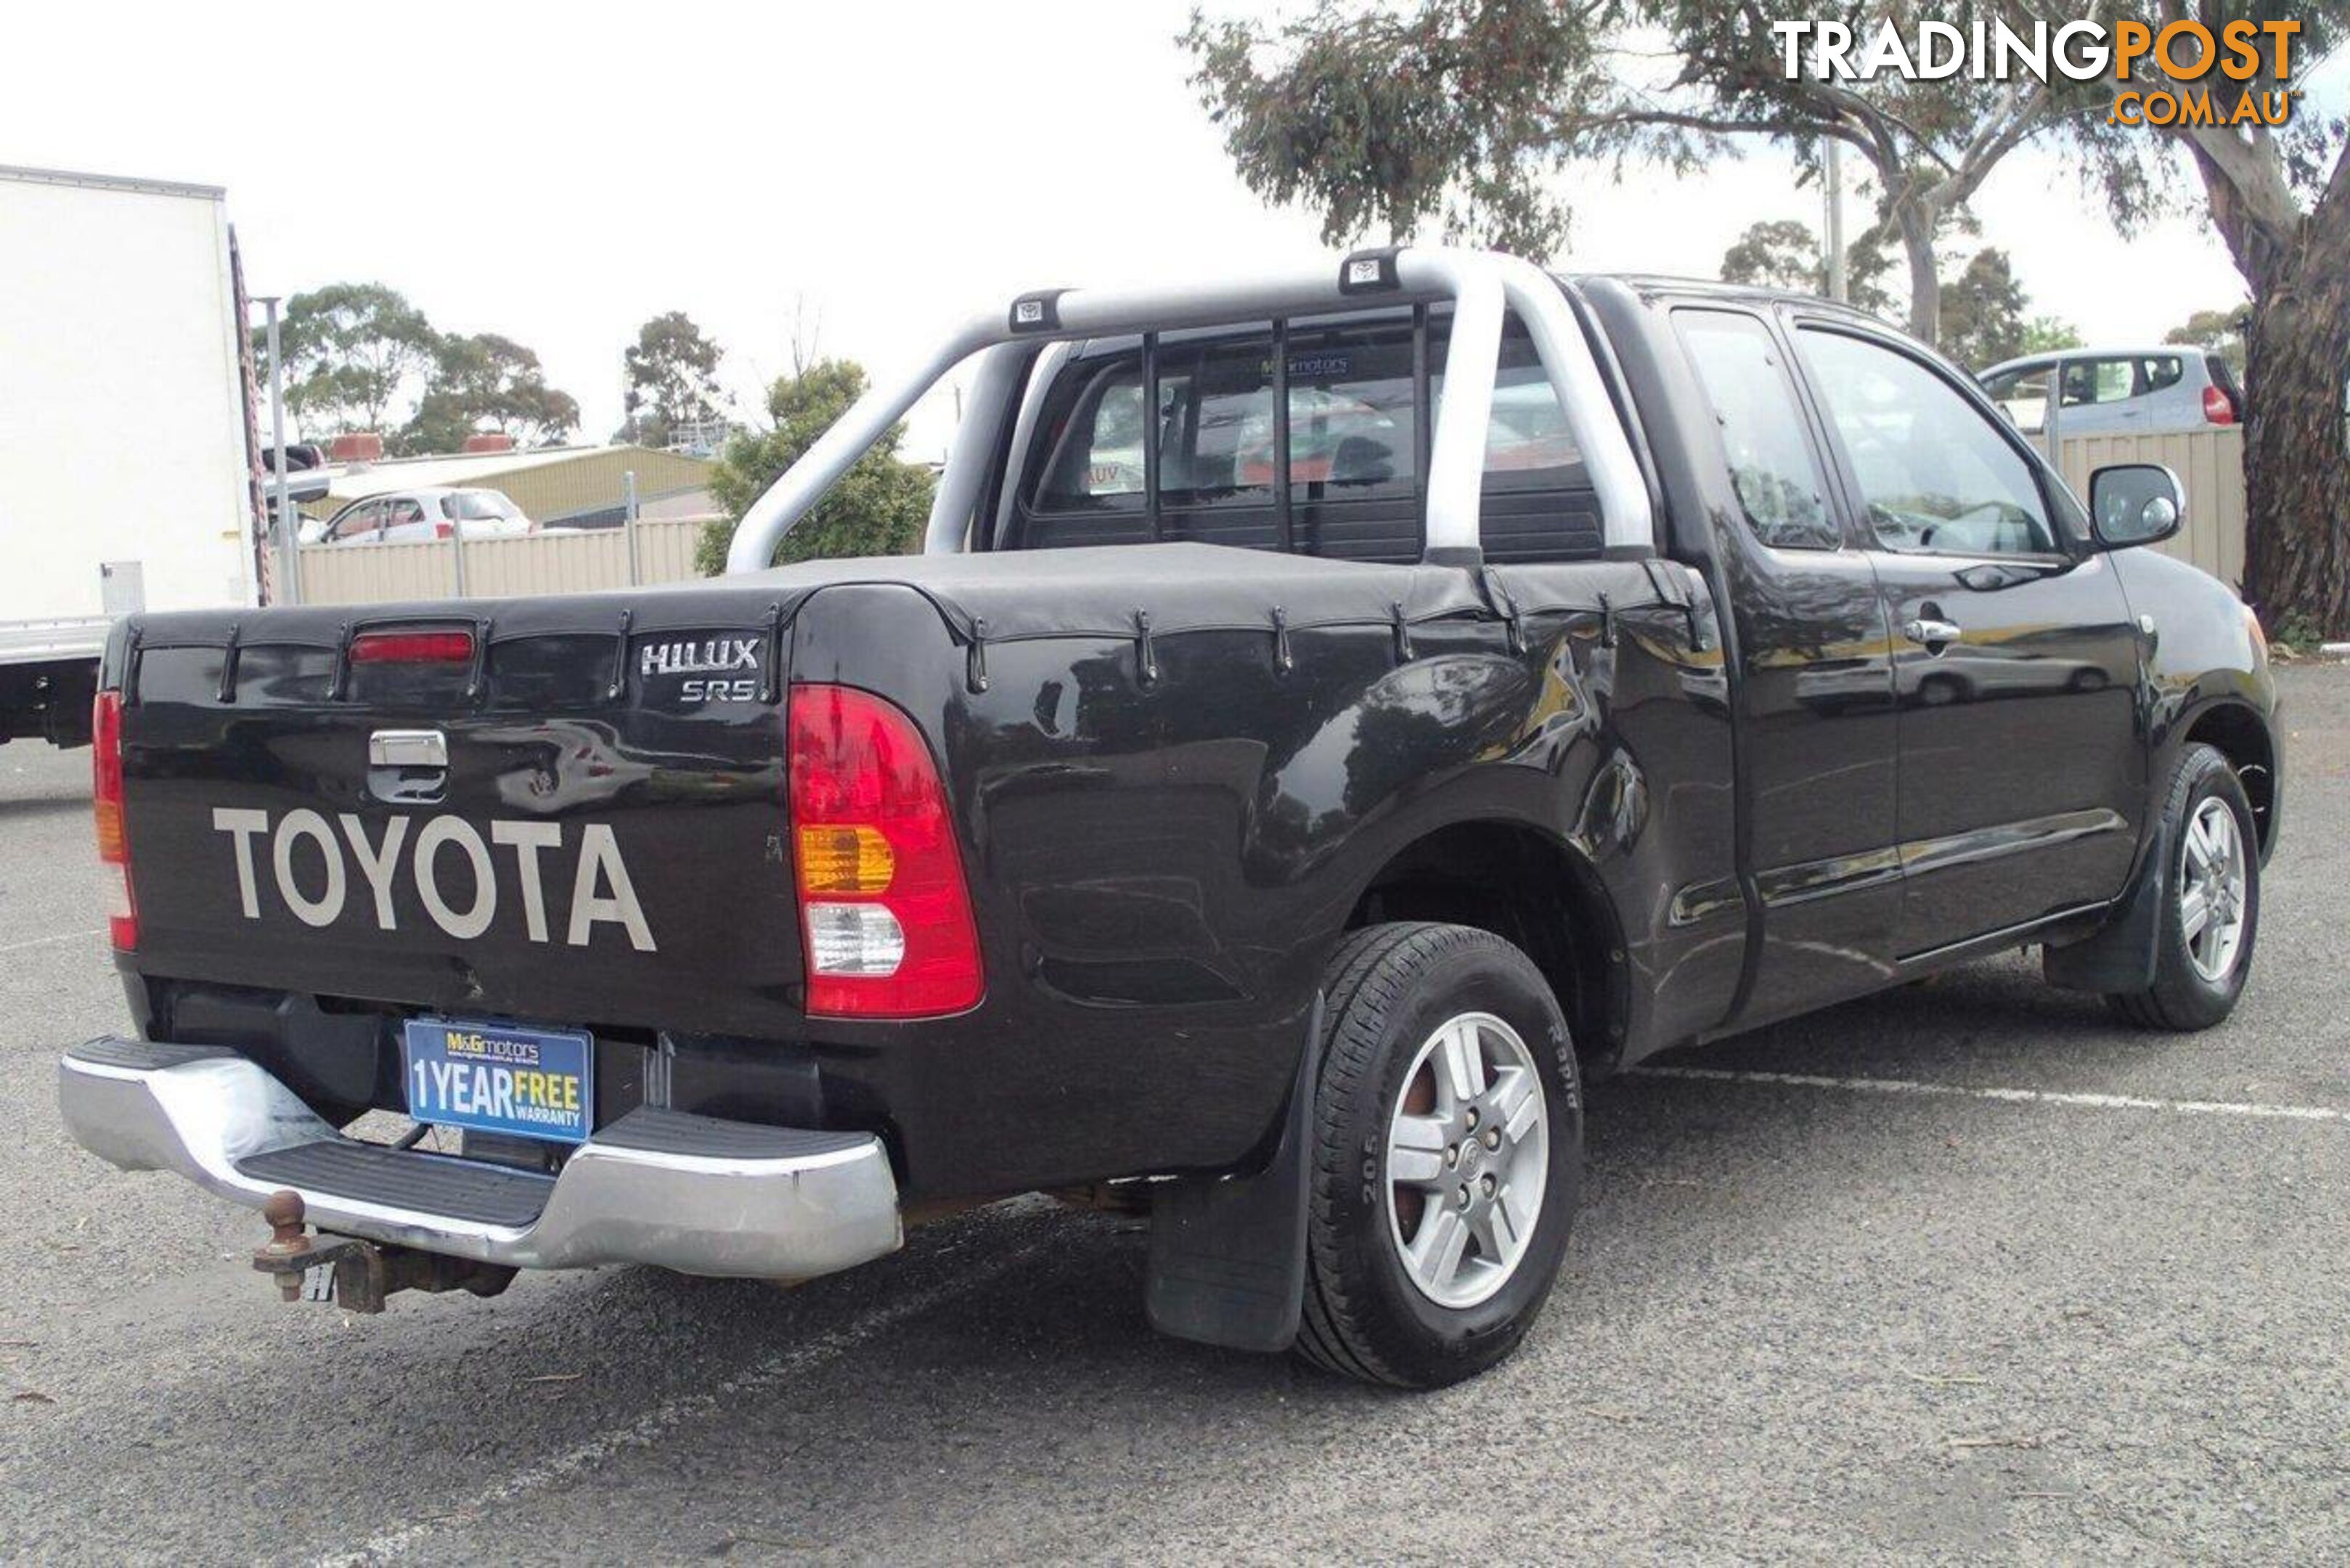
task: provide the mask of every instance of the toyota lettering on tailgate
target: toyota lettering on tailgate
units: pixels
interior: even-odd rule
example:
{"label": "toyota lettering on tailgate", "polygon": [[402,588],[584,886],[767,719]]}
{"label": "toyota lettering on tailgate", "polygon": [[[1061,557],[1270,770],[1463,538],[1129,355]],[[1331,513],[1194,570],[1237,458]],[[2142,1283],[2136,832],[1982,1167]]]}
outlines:
{"label": "toyota lettering on tailgate", "polygon": [[[561,823],[539,820],[494,820],[486,836],[470,822],[452,814],[424,817],[410,841],[416,817],[390,815],[373,840],[363,819],[345,812],[331,822],[317,810],[296,809],[276,819],[260,808],[214,808],[211,824],[232,840],[242,913],[248,920],[262,919],[259,855],[266,852],[276,897],[296,918],[314,928],[330,927],[354,901],[368,906],[380,930],[398,929],[395,888],[409,877],[429,919],[448,936],[469,941],[488,932],[502,903],[501,874],[511,875],[530,942],[552,942],[546,890],[550,867],[546,857],[572,856],[566,946],[587,948],[599,922],[618,925],[639,952],[658,950],[613,832],[608,825],[586,824],[574,846]],[[470,864],[473,888],[465,908],[453,905],[438,871],[450,854]],[[351,866],[364,887],[355,898]],[[552,873],[561,876],[564,863],[556,859]],[[297,850],[305,862],[296,877]]]}

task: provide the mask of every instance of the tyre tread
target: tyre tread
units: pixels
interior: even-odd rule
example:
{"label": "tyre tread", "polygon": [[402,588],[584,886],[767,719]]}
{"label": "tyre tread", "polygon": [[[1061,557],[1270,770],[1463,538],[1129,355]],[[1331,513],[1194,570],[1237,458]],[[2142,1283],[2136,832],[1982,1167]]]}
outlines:
{"label": "tyre tread", "polygon": [[[1333,1099],[1352,1100],[1366,1078],[1381,1071],[1381,1044],[1388,1019],[1419,976],[1471,947],[1510,947],[1492,933],[1462,926],[1413,920],[1372,926],[1348,935],[1332,956],[1325,994],[1326,1026],[1316,1101],[1326,1108]],[[1306,1283],[1296,1349],[1303,1359],[1329,1372],[1400,1389],[1428,1386],[1382,1355],[1368,1321],[1368,1304],[1352,1299],[1341,1257],[1343,1229],[1337,1207],[1349,1185],[1359,1180],[1360,1152],[1347,1145],[1347,1131],[1335,1116],[1317,1115],[1309,1192]]]}
{"label": "tyre tread", "polygon": [[[2196,983],[2183,970],[2183,958],[2173,950],[2171,865],[2161,867],[2165,905],[2158,933],[2160,945],[2154,984],[2140,992],[2106,994],[2107,1007],[2117,1018],[2139,1029],[2183,1033],[2209,1027],[2225,1018],[2234,1006],[2233,994],[2215,1010],[2209,1004],[2201,1005],[2190,988]],[[2183,824],[2199,793],[2214,776],[2224,779],[2236,805],[2244,805],[2242,787],[2225,754],[2207,744],[2193,742],[2181,749],[2163,800],[2163,820],[2174,835]],[[2252,869],[2253,938],[2257,936],[2258,868],[2255,857]],[[2174,854],[2175,837],[2166,836],[2165,855]],[[2257,856],[2249,830],[2245,842],[2246,853]],[[2248,969],[2251,955],[2248,947],[2240,962]],[[2235,981],[2240,995],[2241,976]]]}

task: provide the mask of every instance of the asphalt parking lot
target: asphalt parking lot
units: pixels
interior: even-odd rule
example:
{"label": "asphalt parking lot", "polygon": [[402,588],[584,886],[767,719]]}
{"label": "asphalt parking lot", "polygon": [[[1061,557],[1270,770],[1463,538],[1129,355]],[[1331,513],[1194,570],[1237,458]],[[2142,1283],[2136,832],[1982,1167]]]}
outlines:
{"label": "asphalt parking lot", "polygon": [[1521,1355],[1491,1376],[1431,1397],[1381,1395],[1293,1366],[1157,1339],[1141,1319],[1142,1236],[1132,1224],[1024,1199],[920,1231],[899,1257],[793,1292],[634,1272],[525,1278],[497,1301],[400,1296],[380,1319],[281,1304],[244,1262],[262,1225],[167,1177],[120,1175],[68,1144],[53,1108],[54,1058],[64,1044],[120,1025],[121,1003],[95,914],[84,753],[0,748],[0,1560],[113,1562],[892,1559],[903,1562],[1362,1559],[2339,1561],[2350,1556],[2350,971],[2343,949],[2350,862],[2350,670],[2284,670],[2290,753],[2285,845],[2269,870],[2252,988],[2229,1025],[2199,1037],[2137,1034],[2011,958],[1712,1048],[1595,1089],[1588,1198],[1560,1291]]}

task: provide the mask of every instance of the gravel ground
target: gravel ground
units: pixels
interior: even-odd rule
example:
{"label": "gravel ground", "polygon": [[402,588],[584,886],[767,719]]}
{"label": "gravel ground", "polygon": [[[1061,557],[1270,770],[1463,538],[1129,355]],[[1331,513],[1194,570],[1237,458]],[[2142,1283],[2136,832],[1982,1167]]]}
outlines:
{"label": "gravel ground", "polygon": [[1154,1336],[1141,1319],[1142,1234],[1131,1224],[1021,1200],[924,1231],[896,1258],[789,1293],[634,1271],[525,1278],[497,1301],[402,1296],[379,1319],[280,1304],[244,1263],[260,1223],[166,1177],[120,1175],[68,1144],[53,1109],[57,1051],[122,1020],[91,894],[84,753],[0,750],[0,1118],[16,1131],[0,1154],[0,1560],[123,1562],[894,1559],[902,1562],[1509,1558],[2319,1562],[2350,1557],[2350,974],[2339,942],[2350,864],[2350,670],[2288,669],[2289,770],[2285,846],[2270,871],[2254,982],[2232,1022],[2200,1037],[2138,1035],[2007,959],[1665,1062],[1594,1090],[1588,1196],[1559,1293],[1520,1356],[1492,1376],[1436,1396],[1398,1397]]}

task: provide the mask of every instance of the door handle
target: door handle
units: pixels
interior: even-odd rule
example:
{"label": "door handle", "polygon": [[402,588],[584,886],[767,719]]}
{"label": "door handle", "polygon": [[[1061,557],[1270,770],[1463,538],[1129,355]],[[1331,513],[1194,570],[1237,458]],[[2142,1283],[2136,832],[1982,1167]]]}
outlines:
{"label": "door handle", "polygon": [[1906,639],[1938,653],[1948,644],[1960,639],[1963,634],[1961,628],[1955,624],[1936,618],[1919,618],[1909,620],[1903,628]]}

